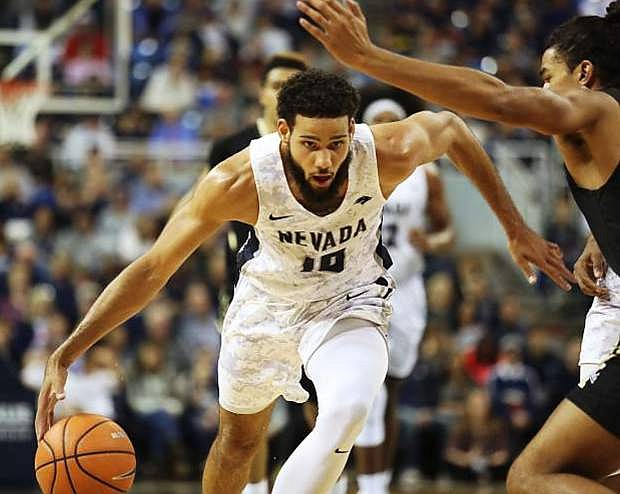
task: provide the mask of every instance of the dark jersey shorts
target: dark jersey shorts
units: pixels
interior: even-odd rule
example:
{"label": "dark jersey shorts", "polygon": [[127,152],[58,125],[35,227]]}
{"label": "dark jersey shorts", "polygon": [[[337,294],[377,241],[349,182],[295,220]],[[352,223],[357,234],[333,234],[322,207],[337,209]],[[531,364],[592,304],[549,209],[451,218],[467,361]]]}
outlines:
{"label": "dark jersey shorts", "polygon": [[568,399],[605,429],[620,438],[620,385],[620,353],[608,361],[605,366],[586,382],[585,386],[576,388],[566,397]]}

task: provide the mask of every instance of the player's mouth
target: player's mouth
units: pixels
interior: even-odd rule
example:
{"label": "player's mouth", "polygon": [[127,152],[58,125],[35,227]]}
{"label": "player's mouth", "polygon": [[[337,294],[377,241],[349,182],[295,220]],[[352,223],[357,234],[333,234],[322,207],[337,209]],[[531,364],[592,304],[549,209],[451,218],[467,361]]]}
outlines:
{"label": "player's mouth", "polygon": [[321,188],[329,186],[333,178],[333,174],[321,174],[317,175],[312,175],[311,180],[316,186]]}

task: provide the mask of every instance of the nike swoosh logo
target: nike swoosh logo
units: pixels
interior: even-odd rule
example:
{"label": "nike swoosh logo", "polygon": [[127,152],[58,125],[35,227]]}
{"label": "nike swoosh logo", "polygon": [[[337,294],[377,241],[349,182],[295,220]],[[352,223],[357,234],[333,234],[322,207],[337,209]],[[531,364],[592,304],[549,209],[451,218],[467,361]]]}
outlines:
{"label": "nike swoosh logo", "polygon": [[269,218],[272,221],[276,221],[292,217],[293,215],[275,216],[272,213],[271,215],[270,213]]}
{"label": "nike swoosh logo", "polygon": [[351,300],[360,296],[363,295],[369,291],[367,290],[360,293],[353,295],[347,294],[346,297],[347,300]]}
{"label": "nike swoosh logo", "polygon": [[340,450],[340,448],[337,448],[334,452],[334,453],[339,454],[346,454],[350,452],[350,450],[344,451],[345,450]]}

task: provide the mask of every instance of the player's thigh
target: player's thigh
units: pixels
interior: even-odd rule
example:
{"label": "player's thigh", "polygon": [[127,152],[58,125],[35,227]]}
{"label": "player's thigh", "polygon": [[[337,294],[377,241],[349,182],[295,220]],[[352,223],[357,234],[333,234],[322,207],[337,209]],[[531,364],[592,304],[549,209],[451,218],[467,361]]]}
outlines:
{"label": "player's thigh", "polygon": [[307,363],[306,368],[309,377],[313,382],[316,388],[320,410],[322,406],[322,401],[327,397],[341,396],[343,398],[356,393],[366,394],[367,399],[371,402],[385,379],[388,356],[385,337],[377,326],[370,322],[355,318],[347,318],[337,322],[332,336],[321,344]]}
{"label": "player's thigh", "polygon": [[620,439],[606,430],[570,401],[564,400],[556,409],[538,433],[516,460],[512,469],[526,474],[577,473],[589,478],[599,480],[609,475],[620,468]]}

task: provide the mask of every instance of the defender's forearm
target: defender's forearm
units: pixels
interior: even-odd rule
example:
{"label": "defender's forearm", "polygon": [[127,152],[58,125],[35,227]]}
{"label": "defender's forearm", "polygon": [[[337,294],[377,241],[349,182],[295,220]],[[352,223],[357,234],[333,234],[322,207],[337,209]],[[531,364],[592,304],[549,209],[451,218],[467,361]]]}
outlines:
{"label": "defender's forearm", "polygon": [[425,100],[454,111],[487,120],[502,120],[506,109],[501,106],[501,98],[508,89],[507,85],[497,78],[477,70],[428,62],[403,56],[375,46],[357,65],[357,69],[391,85],[396,86]]}
{"label": "defender's forearm", "polygon": [[93,345],[108,333],[144,308],[166,283],[168,277],[157,274],[147,257],[142,257],[131,264],[116,277],[106,288],[98,298],[74,331],[60,347],[54,352],[54,356],[62,366],[67,367]]}

